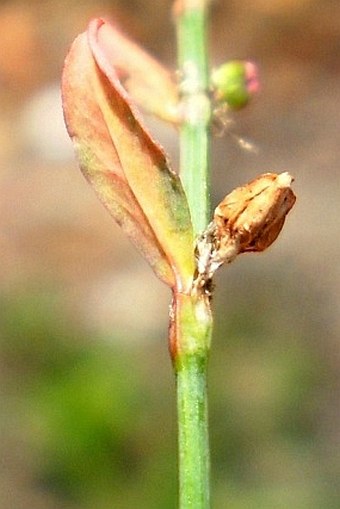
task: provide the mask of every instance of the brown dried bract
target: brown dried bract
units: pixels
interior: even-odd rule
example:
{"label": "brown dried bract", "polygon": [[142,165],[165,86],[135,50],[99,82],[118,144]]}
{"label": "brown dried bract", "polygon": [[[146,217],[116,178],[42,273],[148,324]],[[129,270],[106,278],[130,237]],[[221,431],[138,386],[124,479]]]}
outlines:
{"label": "brown dried bract", "polygon": [[282,228],[287,214],[295,203],[296,198],[290,186],[293,179],[287,171],[279,175],[271,173],[261,175],[244,186],[235,189],[219,204],[214,213],[214,222],[216,226],[216,234],[223,246],[228,237],[234,238],[239,244],[239,252],[256,251],[263,251],[274,242]]}
{"label": "brown dried bract", "polygon": [[215,210],[213,220],[198,240],[196,249],[197,261],[197,276],[195,284],[196,288],[206,286],[219,266],[224,263],[230,263],[238,254],[246,252],[260,252],[269,247],[276,239],[282,228],[287,214],[294,205],[296,198],[290,186],[293,180],[287,171],[278,175],[273,173],[262,174],[244,186],[237,188],[227,195]]}

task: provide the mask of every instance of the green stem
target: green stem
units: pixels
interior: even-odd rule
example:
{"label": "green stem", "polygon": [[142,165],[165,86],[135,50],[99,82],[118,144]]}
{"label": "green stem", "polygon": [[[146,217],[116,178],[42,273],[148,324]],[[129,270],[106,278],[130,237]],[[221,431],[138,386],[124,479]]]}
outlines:
{"label": "green stem", "polygon": [[211,105],[207,95],[208,83],[208,71],[206,41],[206,3],[202,0],[183,0],[179,5],[176,19],[178,48],[178,60],[181,79],[180,90],[182,98],[181,103],[183,115],[183,120],[180,131],[180,173],[189,204],[195,233],[199,234],[205,229],[210,217],[210,184],[209,161],[209,148],[208,144],[210,115]]}
{"label": "green stem", "polygon": [[179,444],[179,509],[209,509],[209,473],[210,469],[209,458],[208,413],[207,388],[206,377],[212,325],[212,320],[209,301],[203,296],[197,297],[175,293],[171,315],[170,340],[171,351],[176,372]]}
{"label": "green stem", "polygon": [[180,456],[180,465],[182,465],[179,478],[179,488],[180,498],[179,505],[181,509],[209,508],[209,454],[208,431],[208,412],[206,388],[206,358],[195,355],[189,356],[183,358],[177,372],[178,409]]}
{"label": "green stem", "polygon": [[[208,429],[207,378],[207,363],[210,345],[212,322],[209,299],[204,295],[193,296],[175,293],[173,309],[171,316],[170,343],[177,383],[178,428],[179,436],[179,509],[209,509],[209,452]],[[178,46],[178,57],[180,76],[181,110],[184,118],[180,129],[180,174],[187,197],[191,214],[194,231],[196,236],[204,230],[209,222],[210,214],[209,140],[210,101],[207,95],[208,85],[208,68],[206,54],[206,2],[202,0],[177,0],[175,6]]]}

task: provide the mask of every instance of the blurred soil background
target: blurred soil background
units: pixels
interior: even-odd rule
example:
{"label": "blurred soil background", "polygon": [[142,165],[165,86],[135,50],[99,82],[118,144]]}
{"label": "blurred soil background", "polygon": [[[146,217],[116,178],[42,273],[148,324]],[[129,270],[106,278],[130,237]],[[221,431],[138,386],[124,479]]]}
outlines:
{"label": "blurred soil background", "polygon": [[[171,1],[129,0],[93,1],[58,0],[0,1],[0,378],[0,497],[2,509],[168,509],[176,507],[176,433],[174,384],[167,348],[167,315],[170,295],[124,237],[81,176],[62,121],[59,84],[63,60],[71,42],[93,16],[108,16],[171,68],[176,70],[174,28],[170,14]],[[210,26],[211,65],[217,65],[230,58],[246,58],[259,63],[263,90],[250,107],[234,116],[230,133],[213,141],[213,202],[215,206],[228,191],[265,171],[289,171],[297,178],[294,187],[299,198],[277,243],[262,255],[244,255],[218,274],[215,300],[216,322],[210,365],[210,401],[213,509],[335,509],[340,507],[340,313],[339,226],[340,206],[340,2],[333,0],[217,0],[212,3]],[[178,151],[176,132],[152,119],[149,123],[177,165]],[[234,135],[251,139],[258,152],[241,150]]]}

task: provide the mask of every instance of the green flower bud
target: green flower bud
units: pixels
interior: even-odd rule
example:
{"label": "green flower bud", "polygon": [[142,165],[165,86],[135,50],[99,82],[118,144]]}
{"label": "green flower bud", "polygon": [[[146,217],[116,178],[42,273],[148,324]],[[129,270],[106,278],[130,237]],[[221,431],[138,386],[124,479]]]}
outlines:
{"label": "green flower bud", "polygon": [[259,90],[259,85],[257,67],[253,63],[245,61],[230,61],[213,70],[211,77],[211,83],[213,90],[214,97],[218,103],[225,103],[232,109],[240,109],[247,105],[252,96]]}

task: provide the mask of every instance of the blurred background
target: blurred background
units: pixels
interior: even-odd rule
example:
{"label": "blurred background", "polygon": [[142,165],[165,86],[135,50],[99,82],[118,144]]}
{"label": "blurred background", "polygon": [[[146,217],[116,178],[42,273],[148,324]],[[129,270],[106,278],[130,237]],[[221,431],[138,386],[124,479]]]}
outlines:
{"label": "blurred background", "polygon": [[[59,85],[63,60],[71,42],[93,16],[106,15],[176,72],[176,51],[170,1],[132,0],[48,0],[0,1],[0,378],[0,496],[2,509],[144,509],[173,509],[177,504],[175,395],[173,375],[167,349],[167,317],[170,295],[113,222],[79,172],[62,120]],[[218,274],[214,306],[216,317],[209,377],[212,462],[212,506],[216,509],[335,509],[340,507],[340,286],[339,253],[340,177],[339,173],[340,61],[340,2],[329,0],[217,0],[212,3],[210,25],[210,53],[212,66],[234,57],[255,60],[261,71],[262,91],[251,106],[236,115],[230,133],[213,141],[213,202],[214,206],[233,188],[266,171],[290,171],[296,178],[294,185],[298,200],[278,241],[265,254],[244,255]],[[178,166],[177,132],[150,119],[150,125]],[[242,150],[234,136],[251,140],[257,151]]]}

